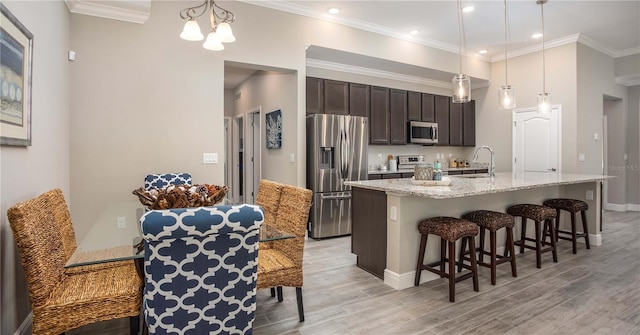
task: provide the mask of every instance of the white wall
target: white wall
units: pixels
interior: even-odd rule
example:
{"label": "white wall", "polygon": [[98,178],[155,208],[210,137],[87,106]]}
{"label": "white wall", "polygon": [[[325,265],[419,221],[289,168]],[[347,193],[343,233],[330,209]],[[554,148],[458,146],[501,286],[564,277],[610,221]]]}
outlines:
{"label": "white wall", "polygon": [[[297,77],[296,73],[269,72],[259,71],[234,90],[242,92],[242,98],[235,103],[235,116],[241,116],[261,106],[260,126],[262,178],[288,184],[297,184],[296,164],[290,162],[290,154],[294,154],[294,160],[298,162],[301,158],[296,155],[297,144],[304,141],[297,137],[297,120],[305,115],[299,115],[296,102],[298,98],[296,94]],[[267,149],[265,137],[266,114],[281,109],[283,120],[282,148],[278,149]]]}
{"label": "white wall", "polygon": [[2,276],[1,283],[1,334],[13,334],[27,316],[30,310],[27,290],[21,263],[15,249],[13,235],[9,226],[6,215],[8,208],[19,202],[25,201],[53,188],[61,188],[68,202],[70,191],[69,166],[70,162],[69,139],[69,63],[66,58],[69,47],[69,14],[63,2],[36,1],[1,1],[34,36],[32,103],[32,145],[28,147],[0,147],[0,228]]}
{"label": "white wall", "polygon": [[628,159],[625,165],[625,169],[627,173],[627,197],[626,202],[630,207],[640,212],[640,137],[639,133],[640,125],[640,86],[633,86],[628,88],[627,138],[626,142]]}

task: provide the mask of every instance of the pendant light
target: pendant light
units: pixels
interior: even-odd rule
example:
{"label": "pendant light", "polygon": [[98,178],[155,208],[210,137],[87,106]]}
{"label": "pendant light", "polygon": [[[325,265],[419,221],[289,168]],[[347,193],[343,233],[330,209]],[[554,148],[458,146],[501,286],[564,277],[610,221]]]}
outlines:
{"label": "pendant light", "polygon": [[458,27],[459,35],[459,74],[455,75],[452,81],[453,96],[452,97],[452,103],[465,103],[471,101],[470,90],[470,77],[462,73],[462,44],[463,38],[462,17],[462,13],[460,0],[457,0]]}
{"label": "pendant light", "polygon": [[[233,43],[236,39],[232,32],[230,24],[235,21],[235,15],[231,12],[217,5],[214,0],[205,0],[202,4],[184,9],[180,13],[180,17],[187,21],[181,34],[180,37],[189,41],[199,41],[205,39],[198,24],[195,19],[208,12],[210,17],[211,31],[207,36],[206,40],[203,46],[206,49],[216,51],[225,49],[222,43]],[[219,19],[220,23],[216,23]]]}
{"label": "pendant light", "polygon": [[507,55],[508,47],[508,29],[507,6],[507,2],[508,1],[504,0],[504,25],[505,47],[505,85],[501,86],[501,87],[498,93],[498,99],[499,109],[504,110],[510,110],[516,108],[515,92],[513,87],[508,84],[508,53]]}
{"label": "pendant light", "polygon": [[545,81],[545,50],[544,43],[545,39],[544,24],[544,5],[549,0],[537,0],[536,3],[540,5],[541,9],[542,36],[542,66],[543,70],[542,75],[542,80],[543,84],[542,89],[542,93],[538,94],[537,100],[538,102],[538,113],[549,113],[551,110],[551,94],[546,92]]}

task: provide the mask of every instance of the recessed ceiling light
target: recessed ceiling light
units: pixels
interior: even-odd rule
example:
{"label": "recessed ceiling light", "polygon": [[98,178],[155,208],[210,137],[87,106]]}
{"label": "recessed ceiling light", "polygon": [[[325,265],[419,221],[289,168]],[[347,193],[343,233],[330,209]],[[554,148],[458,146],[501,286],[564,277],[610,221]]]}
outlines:
{"label": "recessed ceiling light", "polygon": [[465,12],[470,12],[474,11],[474,7],[472,6],[467,6],[463,7],[462,11]]}
{"label": "recessed ceiling light", "polygon": [[327,11],[331,14],[338,14],[340,11],[340,9],[338,8],[333,7],[335,8],[331,8]]}
{"label": "recessed ceiling light", "polygon": [[416,35],[420,33],[420,31],[416,29],[409,31],[409,34],[412,35]]}
{"label": "recessed ceiling light", "polygon": [[485,54],[489,51],[485,49],[481,50],[478,52],[481,54]]}
{"label": "recessed ceiling light", "polygon": [[541,33],[536,33],[531,36],[531,37],[535,39],[538,39],[542,37],[544,35]]}

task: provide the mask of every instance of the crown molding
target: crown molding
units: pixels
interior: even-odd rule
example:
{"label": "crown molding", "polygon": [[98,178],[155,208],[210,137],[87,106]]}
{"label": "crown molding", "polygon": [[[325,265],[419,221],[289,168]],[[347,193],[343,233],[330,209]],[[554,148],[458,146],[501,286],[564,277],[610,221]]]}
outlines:
{"label": "crown molding", "polygon": [[[323,14],[304,6],[298,5],[294,3],[282,1],[246,0],[238,0],[238,1],[267,8],[304,16],[316,19],[335,23],[354,28],[375,33],[382,35],[407,41],[441,50],[457,54],[459,53],[459,46],[434,40],[411,36],[405,32],[390,29],[387,27],[356,19],[349,19],[342,17],[335,17],[328,14]],[[487,61],[491,60],[486,56],[479,55],[475,53],[463,52],[465,57]]]}
{"label": "crown molding", "polygon": [[616,77],[614,81],[618,84],[623,85],[628,87],[640,85],[640,74],[635,74],[631,75]]}
{"label": "crown molding", "polygon": [[[141,24],[145,23],[151,15],[151,0],[137,1],[139,3],[143,4],[143,6],[138,6],[141,10],[126,8],[119,6],[113,6],[88,0],[65,0],[67,7],[71,13],[81,14],[117,20]],[[110,4],[116,4],[113,0]]]}
{"label": "crown molding", "polygon": [[428,79],[421,77],[406,75],[385,71],[369,68],[355,66],[331,62],[315,59],[307,58],[306,63],[307,67],[330,70],[348,73],[368,76],[418,84],[442,88],[446,88],[450,89],[452,86],[451,82],[446,82]]}

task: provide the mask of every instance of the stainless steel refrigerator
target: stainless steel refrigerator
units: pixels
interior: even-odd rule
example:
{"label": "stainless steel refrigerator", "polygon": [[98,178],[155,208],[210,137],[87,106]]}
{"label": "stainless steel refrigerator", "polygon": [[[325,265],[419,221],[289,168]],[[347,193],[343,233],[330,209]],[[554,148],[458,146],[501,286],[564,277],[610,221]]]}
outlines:
{"label": "stainless steel refrigerator", "polygon": [[367,180],[367,154],[369,138],[368,121],[367,117],[324,114],[316,114],[307,117],[307,185],[314,193],[308,229],[309,237],[318,239],[328,237],[347,235],[351,234],[351,187],[344,185],[345,181]]}

